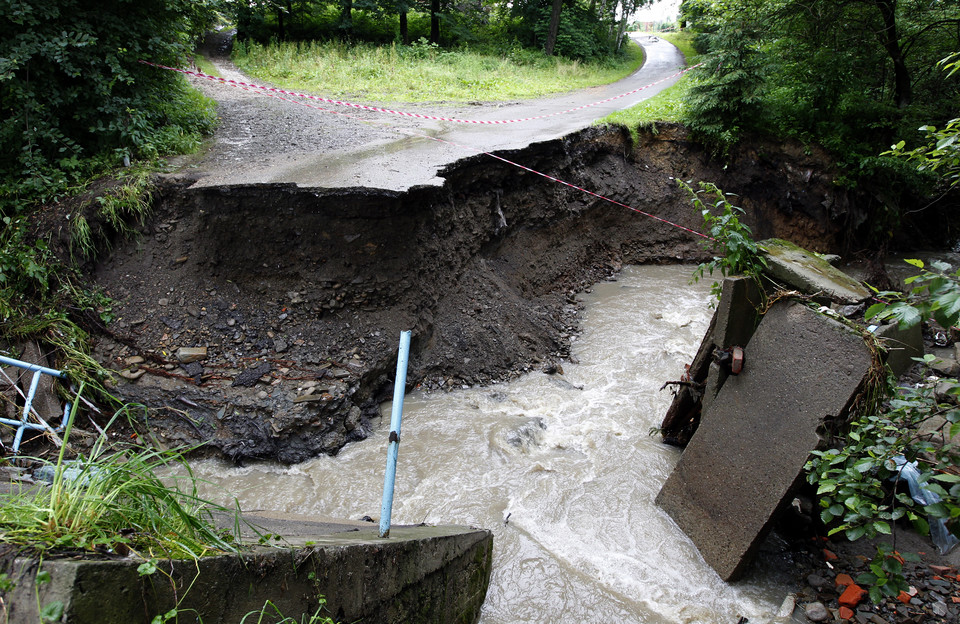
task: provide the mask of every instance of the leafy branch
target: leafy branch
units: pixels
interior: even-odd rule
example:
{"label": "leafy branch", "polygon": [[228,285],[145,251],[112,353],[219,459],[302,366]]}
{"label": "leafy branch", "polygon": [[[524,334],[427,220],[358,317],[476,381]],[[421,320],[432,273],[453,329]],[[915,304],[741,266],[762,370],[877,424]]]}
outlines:
{"label": "leafy branch", "polygon": [[[717,269],[725,277],[729,275],[744,275],[757,277],[767,266],[759,246],[753,239],[751,228],[741,221],[741,216],[745,214],[744,210],[728,201],[728,197],[736,197],[731,193],[725,193],[713,183],[699,182],[700,189],[695,191],[686,181],[678,180],[678,185],[690,194],[693,204],[701,213],[706,231],[711,238],[705,246],[709,251],[721,254],[715,256],[709,261],[701,264],[695,269],[692,279],[696,283],[706,274],[712,275]],[[721,287],[720,282],[714,282],[711,287],[711,293],[719,299]],[[712,204],[705,203],[703,196],[713,195]]]}

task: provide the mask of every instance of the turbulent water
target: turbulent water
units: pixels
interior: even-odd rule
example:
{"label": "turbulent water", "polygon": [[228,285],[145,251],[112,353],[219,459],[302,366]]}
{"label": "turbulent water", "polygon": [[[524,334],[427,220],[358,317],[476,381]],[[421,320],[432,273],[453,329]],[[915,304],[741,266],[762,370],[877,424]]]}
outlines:
{"label": "turbulent water", "polygon": [[[735,623],[744,616],[754,623],[771,621],[789,589],[785,566],[768,552],[745,582],[726,584],[703,562],[693,544],[652,501],[680,455],[649,435],[669,405],[670,392],[659,390],[664,381],[677,379],[693,355],[710,319],[708,288],[688,285],[690,266],[628,267],[615,282],[599,284],[587,296],[583,332],[572,351],[579,364],[564,364],[563,375],[532,374],[512,383],[439,394],[413,393],[406,398],[393,513],[393,523],[468,524],[494,531],[494,571],[481,619],[482,624],[617,622]],[[206,496],[236,495],[243,509],[265,509],[357,519],[379,514],[390,412],[387,404],[380,429],[367,440],[347,446],[336,458],[324,457],[292,467],[257,465],[237,469],[211,460],[194,466],[199,476],[213,483]]]}

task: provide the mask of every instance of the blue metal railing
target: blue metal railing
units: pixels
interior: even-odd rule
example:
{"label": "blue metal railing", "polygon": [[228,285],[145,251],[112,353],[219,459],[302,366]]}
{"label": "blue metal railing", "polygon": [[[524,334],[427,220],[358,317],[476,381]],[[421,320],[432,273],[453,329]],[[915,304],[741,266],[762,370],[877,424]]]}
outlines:
{"label": "blue metal railing", "polygon": [[0,424],[8,425],[17,428],[12,449],[14,454],[18,453],[24,431],[29,430],[48,431],[52,433],[61,433],[69,421],[71,413],[71,403],[66,403],[62,420],[58,428],[53,428],[38,415],[36,417],[39,423],[29,422],[33,401],[37,390],[41,375],[45,374],[57,378],[64,379],[65,375],[63,372],[53,369],[3,356],[0,356],[0,364],[12,366],[34,372],[28,392],[26,396],[21,419],[17,420],[5,418],[0,418]]}

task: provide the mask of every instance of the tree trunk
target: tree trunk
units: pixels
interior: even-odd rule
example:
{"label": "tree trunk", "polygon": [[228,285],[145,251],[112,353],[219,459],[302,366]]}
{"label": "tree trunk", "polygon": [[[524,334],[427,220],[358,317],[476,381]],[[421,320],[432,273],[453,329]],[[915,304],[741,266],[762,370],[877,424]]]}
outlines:
{"label": "tree trunk", "polygon": [[430,10],[431,18],[431,22],[430,43],[439,44],[440,36],[440,0],[431,0]]}
{"label": "tree trunk", "polygon": [[904,108],[912,103],[912,88],[910,76],[900,46],[896,20],[896,0],[873,0],[880,13],[883,21],[883,30],[878,35],[884,48],[891,59],[894,71],[894,99],[898,108]]}
{"label": "tree trunk", "polygon": [[407,8],[402,8],[399,14],[399,21],[401,41],[403,45],[409,45],[408,21],[407,18]]}
{"label": "tree trunk", "polygon": [[544,50],[548,56],[553,56],[558,33],[562,4],[562,0],[553,0],[552,12],[549,24],[547,39]]}
{"label": "tree trunk", "polygon": [[343,0],[339,27],[344,34],[349,34],[352,30],[352,0]]}
{"label": "tree trunk", "polygon": [[276,9],[278,26],[278,36],[280,40],[284,40],[286,37],[284,21],[284,9],[278,6]]}

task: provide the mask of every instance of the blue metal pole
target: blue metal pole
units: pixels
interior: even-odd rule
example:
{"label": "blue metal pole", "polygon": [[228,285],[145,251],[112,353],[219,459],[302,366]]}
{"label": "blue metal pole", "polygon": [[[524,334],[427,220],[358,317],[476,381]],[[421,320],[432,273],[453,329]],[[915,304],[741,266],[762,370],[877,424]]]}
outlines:
{"label": "blue metal pole", "polygon": [[409,330],[401,332],[392,409],[387,461],[382,502],[379,530],[379,537],[384,538],[389,537],[397,460],[400,438],[403,405],[408,364],[411,333]]}
{"label": "blue metal pole", "polygon": [[60,378],[64,377],[64,373],[58,370],[53,369],[35,364],[30,363],[0,355],[0,364],[4,364],[13,366],[32,371],[39,371],[45,374]]}

